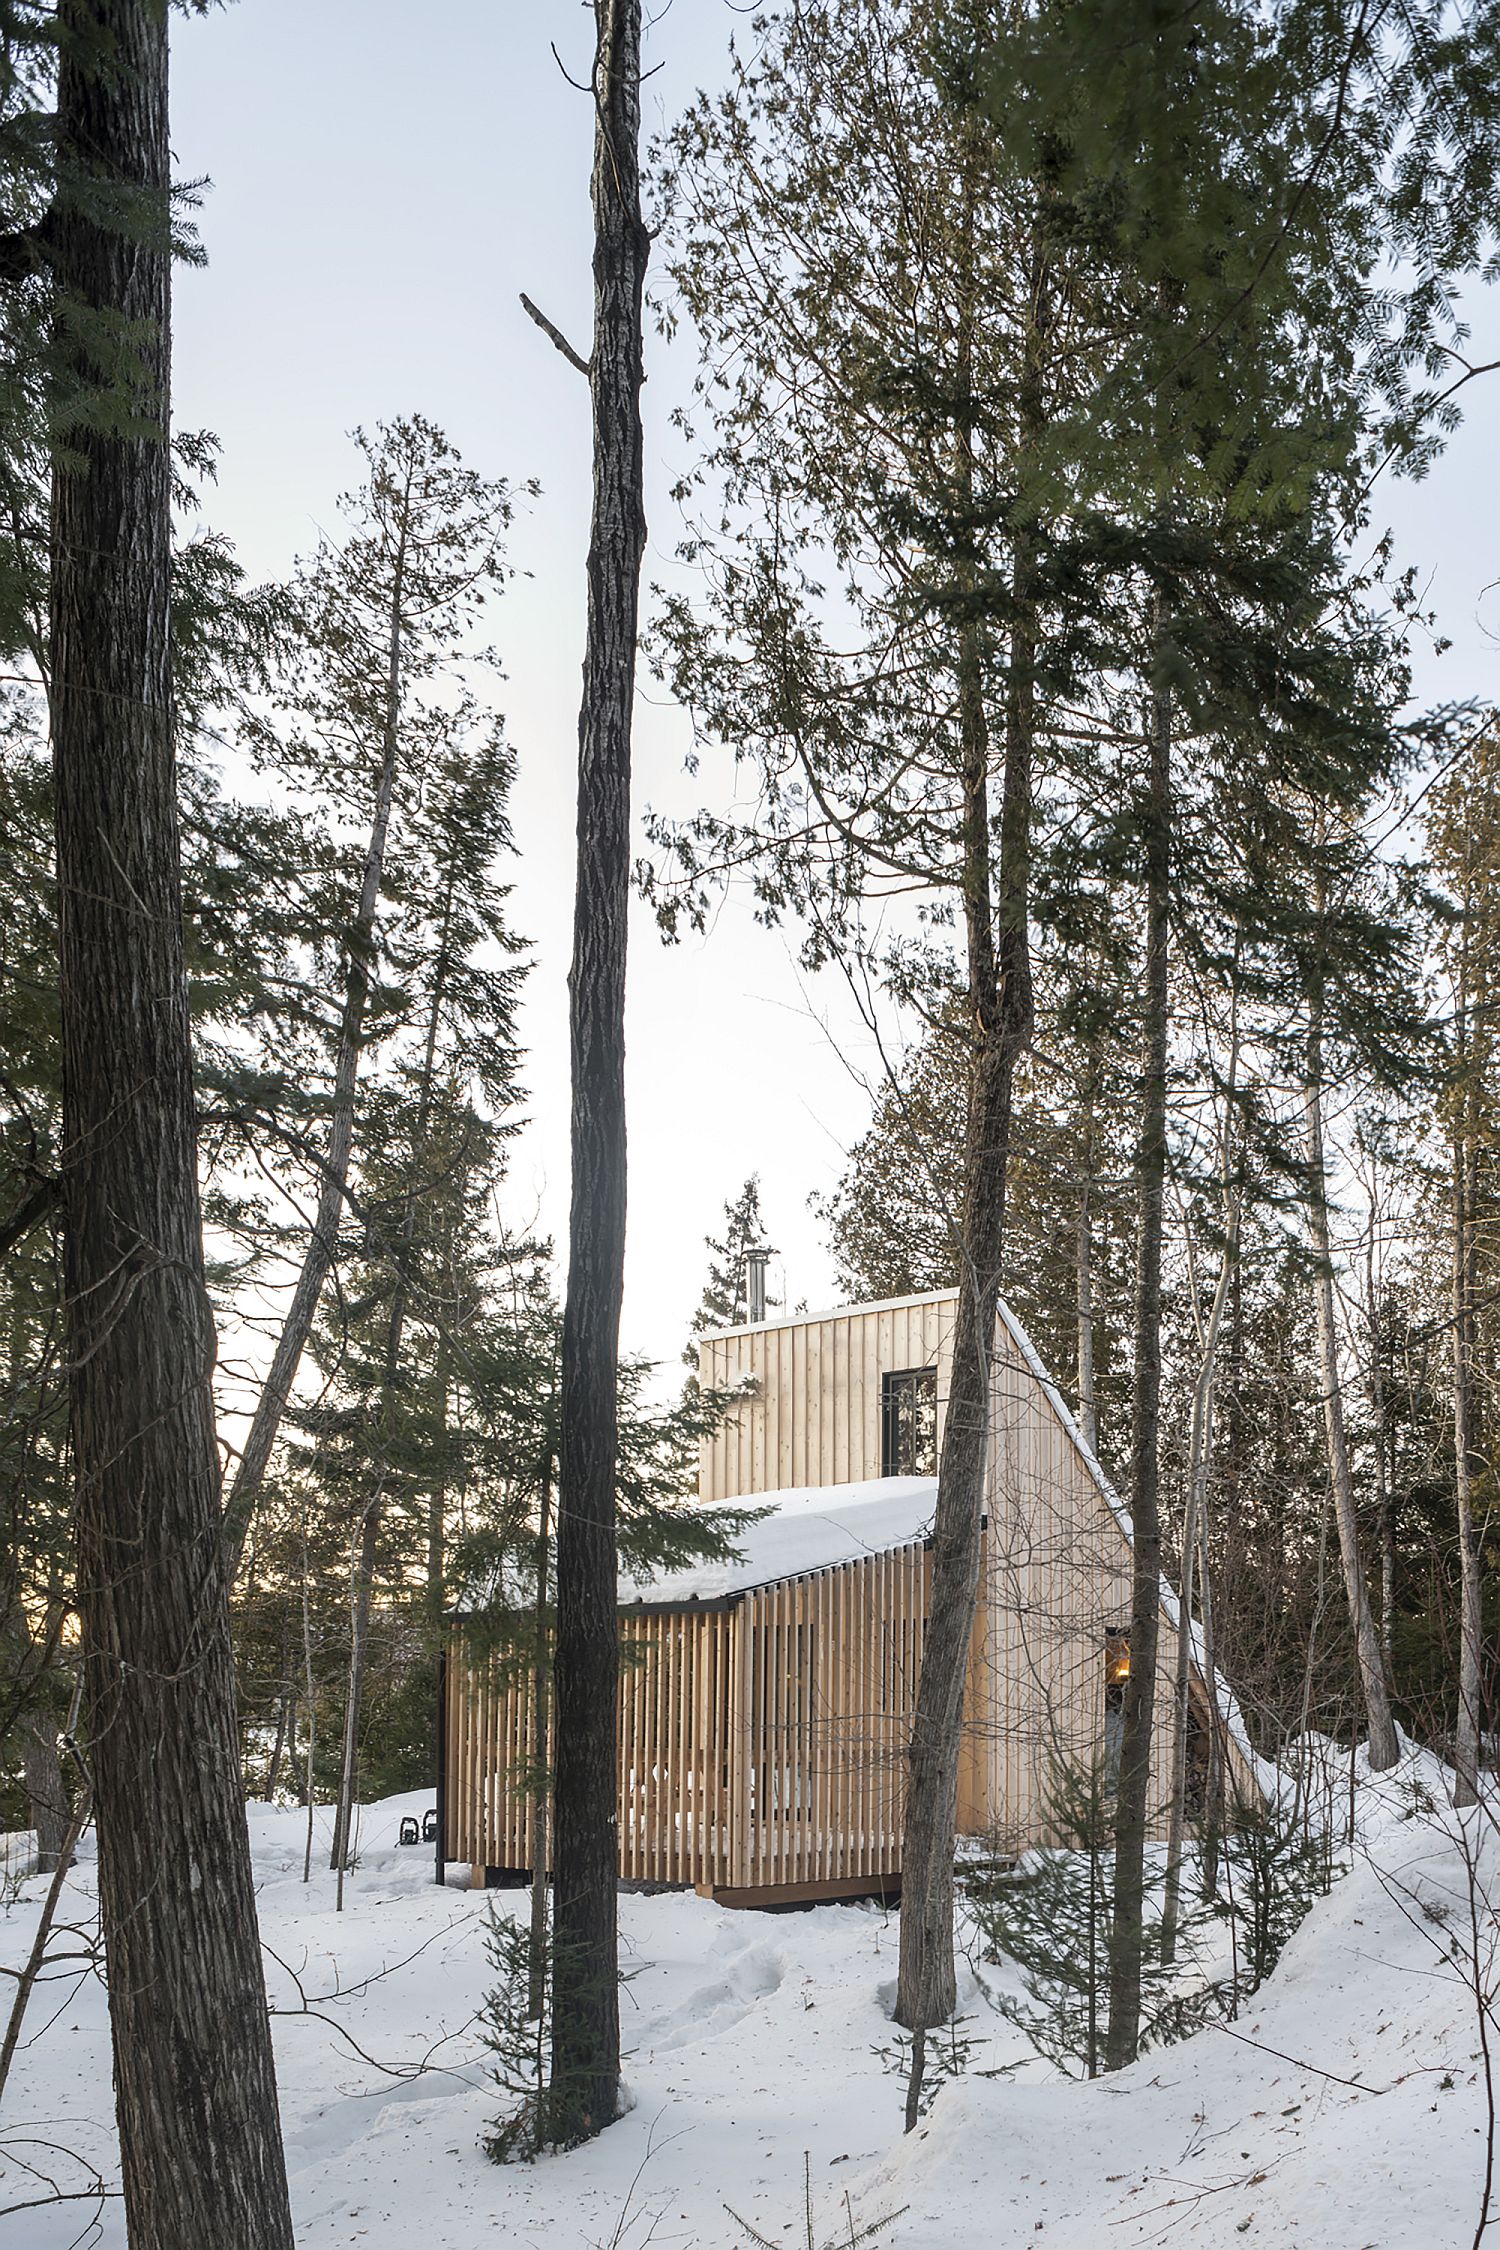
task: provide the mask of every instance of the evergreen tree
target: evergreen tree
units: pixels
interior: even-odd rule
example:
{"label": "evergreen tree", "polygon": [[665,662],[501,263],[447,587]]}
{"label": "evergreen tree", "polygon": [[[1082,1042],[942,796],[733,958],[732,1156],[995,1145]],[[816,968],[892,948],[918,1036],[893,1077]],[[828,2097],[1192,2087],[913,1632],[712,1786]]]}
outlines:
{"label": "evergreen tree", "polygon": [[462,755],[459,746],[483,732],[472,696],[461,686],[465,639],[503,575],[501,541],[513,507],[509,488],[466,470],[444,435],[419,417],[355,435],[368,470],[366,484],[340,501],[347,528],[341,545],[326,540],[291,589],[295,631],[279,688],[284,711],[245,725],[261,763],[299,791],[341,808],[366,834],[358,865],[339,869],[347,884],[340,918],[324,935],[325,996],[311,1011],[326,1057],[326,1128],[315,1158],[316,1209],[227,1503],[226,1539],[237,1563],[325,1283],[337,1255],[355,1140],[357,1087],[363,1053],[390,1026],[389,957],[379,917],[383,888],[403,882],[398,860],[432,768]]}
{"label": "evergreen tree", "polygon": [[[698,1339],[717,1330],[743,1325],[749,1319],[748,1257],[754,1249],[775,1255],[767,1238],[761,1205],[759,1177],[751,1174],[738,1196],[725,1202],[722,1235],[705,1237],[705,1246],[710,1254],[709,1269],[702,1296],[690,1322],[690,1339],[682,1357],[691,1371],[690,1388],[696,1385],[699,1359]],[[767,1308],[771,1309],[774,1301],[767,1297]]]}

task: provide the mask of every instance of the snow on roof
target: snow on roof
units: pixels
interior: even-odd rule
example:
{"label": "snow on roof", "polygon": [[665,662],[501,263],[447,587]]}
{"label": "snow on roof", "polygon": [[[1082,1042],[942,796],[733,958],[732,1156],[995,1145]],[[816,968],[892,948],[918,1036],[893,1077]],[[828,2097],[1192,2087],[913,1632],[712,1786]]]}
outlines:
{"label": "snow on roof", "polygon": [[737,1560],[700,1564],[642,1579],[622,1578],[620,1597],[622,1604],[674,1605],[730,1598],[769,1583],[814,1572],[925,1539],[931,1527],[937,1492],[937,1479],[893,1477],[831,1486],[796,1488],[746,1496],[743,1505],[771,1511],[739,1534]]}

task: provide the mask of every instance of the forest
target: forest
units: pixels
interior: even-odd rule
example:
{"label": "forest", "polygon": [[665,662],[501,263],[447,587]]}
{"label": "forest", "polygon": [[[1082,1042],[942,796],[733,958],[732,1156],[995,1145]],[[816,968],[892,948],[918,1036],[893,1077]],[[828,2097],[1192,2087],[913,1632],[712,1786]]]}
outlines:
{"label": "forest", "polygon": [[[1500,0],[786,0],[405,11],[389,0],[0,0],[0,2250],[287,2250],[359,2240],[829,2250],[1128,2243],[1480,2250],[1500,2226],[1500,699],[1488,700],[1486,431],[1500,380],[1488,287],[1500,259]],[[544,73],[572,218],[536,196],[479,216],[535,278],[487,309],[504,348],[423,400],[357,344],[306,370],[285,300],[230,289],[208,377],[192,310],[214,277],[216,188],[181,159],[236,102],[288,190],[236,225],[335,302],[341,238],[291,120],[349,61],[328,162],[391,170],[418,232],[380,249],[389,329],[418,328],[465,198],[422,170],[472,98],[532,165]],[[640,1809],[673,1775],[675,1849],[740,1776],[748,1821],[855,1820],[844,1757],[890,1810],[890,1865],[777,1900],[774,1879],[635,1880]],[[897,1501],[917,1607],[872,1613],[868,1679],[839,1593],[791,1593],[772,1656],[690,1658],[760,1591],[858,1563],[806,1527]],[[941,1346],[809,1376],[875,1450],[750,1441],[809,1362],[813,1286],[877,1320],[941,1305]],[[1091,1635],[1076,1710],[974,1702],[975,1656],[1049,1584]],[[1007,1400],[1026,1395],[1074,1485],[1007,1486]],[[276,568],[245,497],[274,456],[297,477],[319,455]],[[388,149],[360,90],[421,102],[433,69],[455,87],[428,140]],[[1032,1811],[972,1819],[972,1773],[1027,1737]],[[1056,1558],[998,1593],[995,1554],[1035,1498]],[[544,424],[577,473],[571,516],[518,439]],[[1073,1532],[1085,1502],[1117,1543],[1107,1601]],[[338,450],[286,409],[301,384],[337,400]],[[459,1792],[521,1840],[503,1868],[470,1835]],[[818,1714],[832,1618],[856,1713]],[[275,323],[284,392],[234,388]],[[512,685],[557,637],[544,708]],[[200,95],[234,52],[268,74]],[[232,438],[189,422],[219,383]],[[1472,602],[1447,548],[1482,557]]]}

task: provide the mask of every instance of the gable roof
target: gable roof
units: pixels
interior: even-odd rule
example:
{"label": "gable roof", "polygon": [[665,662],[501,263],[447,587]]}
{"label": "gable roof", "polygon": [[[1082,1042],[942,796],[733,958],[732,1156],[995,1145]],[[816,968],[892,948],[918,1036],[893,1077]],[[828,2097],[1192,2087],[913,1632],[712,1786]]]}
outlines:
{"label": "gable roof", "polygon": [[735,1560],[703,1563],[641,1579],[621,1578],[620,1603],[665,1607],[731,1600],[758,1587],[828,1569],[924,1539],[931,1531],[938,1479],[893,1477],[831,1486],[794,1488],[747,1496],[745,1504],[764,1508],[769,1512],[738,1535]]}

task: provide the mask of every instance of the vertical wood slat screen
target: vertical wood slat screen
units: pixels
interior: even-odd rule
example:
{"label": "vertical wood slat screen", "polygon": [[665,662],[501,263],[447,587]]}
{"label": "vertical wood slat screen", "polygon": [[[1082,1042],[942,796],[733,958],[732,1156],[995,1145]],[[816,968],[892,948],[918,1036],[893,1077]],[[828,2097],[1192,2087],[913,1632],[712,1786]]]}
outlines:
{"label": "vertical wood slat screen", "polygon": [[[750,1593],[731,1609],[623,1613],[620,1697],[619,1870],[624,1880],[730,1889],[812,1885],[899,1873],[906,1762],[928,1600],[930,1557],[920,1543]],[[532,1683],[501,1651],[478,1652],[458,1628],[448,1662],[446,1857],[481,1867],[523,1871],[529,1862]]]}

